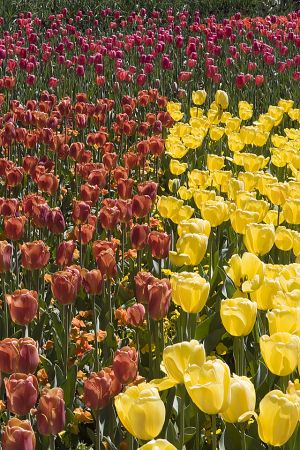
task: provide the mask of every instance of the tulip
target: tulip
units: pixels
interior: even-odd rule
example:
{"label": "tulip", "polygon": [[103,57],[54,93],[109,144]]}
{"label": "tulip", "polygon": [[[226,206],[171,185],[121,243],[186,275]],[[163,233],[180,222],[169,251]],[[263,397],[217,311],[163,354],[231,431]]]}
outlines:
{"label": "tulip", "polygon": [[283,206],[282,210],[284,218],[288,224],[296,225],[300,224],[300,200],[298,199],[288,199]]}
{"label": "tulip", "polygon": [[5,378],[4,380],[6,392],[7,400],[7,406],[9,411],[21,416],[29,413],[34,406],[37,400],[38,396],[38,383],[37,378],[33,375],[29,374],[29,375],[21,373],[15,373],[10,376],[9,379]]}
{"label": "tulip", "polygon": [[103,282],[103,278],[100,270],[94,269],[90,271],[86,269],[82,269],[81,272],[82,280],[82,284],[86,292],[90,295],[95,295],[101,293],[102,289]]}
{"label": "tulip", "polygon": [[83,201],[75,201],[73,205],[73,209],[72,216],[73,219],[75,224],[78,225],[86,222],[90,213],[90,205],[87,203]]}
{"label": "tulip", "polygon": [[[203,258],[207,250],[208,238],[205,234],[189,233],[183,233],[176,243],[176,248],[177,252],[170,251],[169,253],[170,259],[172,264],[177,265],[199,265]],[[182,259],[176,257],[181,256],[182,254]]]}
{"label": "tulip", "polygon": [[60,432],[65,428],[65,410],[64,393],[62,389],[58,387],[59,388],[48,389],[46,388],[42,391],[37,411],[37,426],[39,433],[45,436],[56,435]]}
{"label": "tulip", "polygon": [[261,310],[265,310],[272,309],[275,305],[274,301],[277,294],[281,293],[281,286],[278,279],[271,279],[265,277],[263,282],[258,289],[250,293],[251,300],[254,300],[257,304],[257,308]]}
{"label": "tulip", "polygon": [[24,231],[24,226],[26,221],[26,217],[25,216],[22,216],[18,217],[5,217],[4,222],[4,231],[6,238],[10,239],[11,240],[19,240],[23,237]]}
{"label": "tulip", "polygon": [[215,100],[216,104],[220,106],[223,109],[227,109],[227,108],[229,104],[228,97],[227,93],[221,90],[217,90],[216,94],[215,95]]}
{"label": "tulip", "polygon": [[300,307],[292,307],[284,305],[284,306],[273,309],[266,314],[268,321],[269,327],[269,331],[270,335],[277,333],[285,332],[296,335],[300,338]]}
{"label": "tulip", "polygon": [[119,381],[111,368],[105,368],[97,373],[93,373],[88,377],[84,383],[84,400],[86,405],[91,408],[95,410],[99,410],[105,408],[108,404],[111,399],[120,392],[122,387]]}
{"label": "tulip", "polygon": [[190,313],[197,313],[201,311],[205,305],[208,298],[210,287],[209,283],[197,273],[185,272],[177,273],[173,273],[171,277],[172,297],[175,304],[182,307],[183,311]]}
{"label": "tulip", "polygon": [[47,219],[47,225],[50,231],[54,234],[61,234],[64,232],[65,228],[65,220],[62,211],[58,208],[53,208],[48,212]]}
{"label": "tulip", "polygon": [[58,245],[56,253],[56,264],[63,267],[71,265],[73,258],[74,251],[76,247],[74,241],[70,240],[68,241],[63,241]]}
{"label": "tulip", "polygon": [[60,271],[53,274],[51,280],[51,287],[53,296],[63,305],[67,305],[73,303],[75,300],[81,285],[81,277],[80,273],[78,269],[66,268],[64,271]]}
{"label": "tulip", "polygon": [[39,358],[37,344],[32,338],[23,338],[19,339],[11,338],[6,338],[0,342],[0,371],[6,373],[20,372],[25,373],[31,373],[35,372],[36,368],[39,363]]}
{"label": "tulip", "polygon": [[195,105],[200,106],[205,102],[207,95],[206,91],[204,90],[197,90],[192,92],[192,100]]}
{"label": "tulip", "polygon": [[121,384],[128,384],[134,381],[137,375],[138,365],[138,354],[135,348],[125,347],[117,350],[114,356],[112,366],[115,375]]}
{"label": "tulip", "polygon": [[96,259],[97,265],[101,272],[103,276],[109,279],[113,278],[116,276],[117,272],[117,266],[115,256],[115,252],[110,248],[106,249],[108,250],[103,250],[98,254]]}
{"label": "tulip", "polygon": [[257,255],[264,255],[270,251],[274,244],[275,240],[275,230],[274,225],[270,224],[259,224],[251,223],[246,226],[244,239],[244,243],[248,251]]}
{"label": "tulip", "polygon": [[244,253],[241,257],[235,254],[231,257],[229,261],[229,265],[225,269],[227,275],[234,283],[236,287],[241,289],[243,293],[244,292],[252,292],[259,288],[263,282],[264,278],[264,270],[265,270],[263,262],[255,255],[251,253]]}
{"label": "tulip", "polygon": [[48,248],[43,241],[31,241],[33,242],[24,243],[20,245],[21,253],[21,262],[23,267],[28,270],[34,270],[43,268],[47,265],[50,258],[49,246]]}
{"label": "tulip", "polygon": [[278,226],[276,229],[275,234],[275,244],[277,248],[283,251],[288,251],[292,249],[294,244],[294,237],[293,230],[291,230],[287,228],[282,226]]}
{"label": "tulip", "polygon": [[174,446],[168,441],[164,439],[159,439],[155,440],[152,440],[140,447],[139,448],[138,450],[176,450],[176,447]]}
{"label": "tulip", "polygon": [[207,167],[210,172],[220,170],[224,167],[224,163],[225,159],[223,156],[220,156],[209,154],[207,156]]}
{"label": "tulip", "polygon": [[230,218],[231,225],[235,232],[241,234],[245,235],[247,225],[250,224],[257,222],[259,215],[257,212],[245,211],[240,209],[236,209],[235,211],[231,213]]}
{"label": "tulip", "polygon": [[135,289],[135,294],[137,301],[143,303],[143,304],[147,304],[149,299],[148,296],[148,287],[156,280],[154,276],[149,272],[138,272],[136,276],[134,277]]}
{"label": "tulip", "polygon": [[102,207],[99,213],[99,219],[102,227],[106,230],[111,230],[115,229],[118,223],[119,223],[120,213],[119,209],[115,206],[113,207],[109,207],[103,206],[105,207]]}
{"label": "tulip", "polygon": [[140,303],[135,303],[135,304],[128,308],[126,312],[127,314],[127,318],[126,323],[131,326],[136,327],[142,326],[144,322],[145,312],[145,307]]}
{"label": "tulip", "polygon": [[148,236],[148,244],[150,248],[152,256],[153,257],[159,259],[167,258],[168,257],[171,241],[171,236],[164,232],[154,231],[152,231]]}
{"label": "tulip", "polygon": [[6,272],[10,271],[11,263],[12,250],[13,250],[12,246],[6,241],[0,241],[0,273]]}
{"label": "tulip", "polygon": [[190,233],[203,234],[209,237],[211,231],[211,227],[209,222],[205,220],[197,218],[192,218],[187,220],[183,221],[178,224],[177,229],[179,237],[180,237],[185,233]]}
{"label": "tulip", "polygon": [[256,303],[249,300],[245,298],[234,298],[230,299],[226,299],[221,301],[220,315],[223,325],[227,332],[233,336],[245,336],[249,334],[252,330],[254,326],[256,319],[257,307]]}
{"label": "tulip", "polygon": [[276,375],[283,376],[289,375],[296,369],[298,361],[298,357],[300,349],[300,339],[298,336],[285,332],[279,332],[271,335],[272,336],[264,335],[260,337],[260,347],[263,358],[269,370]]}
{"label": "tulip", "polygon": [[297,404],[289,398],[289,394],[285,394],[279,390],[273,390],[266,394],[264,398],[261,401],[259,405],[260,412],[257,420],[258,424],[258,431],[260,439],[267,444],[273,446],[282,446],[290,439],[297,425],[298,419],[298,411]]}
{"label": "tulip", "polygon": [[33,319],[36,315],[38,308],[38,295],[36,291],[30,291],[26,289],[16,290],[14,293],[5,295],[5,298],[9,308],[11,319],[16,324],[24,326],[29,324]]}
{"label": "tulip", "polygon": [[131,241],[132,245],[133,248],[139,250],[143,249],[146,245],[148,240],[148,237],[150,230],[149,226],[146,224],[135,224],[132,228],[130,234]]}
{"label": "tulip", "polygon": [[152,207],[152,201],[150,196],[148,195],[135,195],[132,200],[132,208],[133,216],[137,218],[142,218],[146,217],[149,213]]}
{"label": "tulip", "polygon": [[158,391],[156,388],[146,383],[142,383],[136,386],[128,387],[125,392],[118,395],[115,399],[115,407],[120,420],[129,433],[141,440],[147,440],[155,438],[161,431],[165,420],[165,407],[163,402],[160,398]]}
{"label": "tulip", "polygon": [[2,450],[35,450],[36,446],[36,439],[31,425],[29,421],[23,421],[17,418],[11,418],[7,423],[4,429],[2,436]]}
{"label": "tulip", "polygon": [[207,414],[217,414],[226,411],[230,403],[231,394],[230,387],[230,369],[224,362],[218,359],[213,360],[208,360],[201,365],[191,364],[184,375],[184,381],[186,389],[192,400],[200,410]]}
{"label": "tulip", "polygon": [[238,376],[234,374],[233,375],[230,380],[230,402],[227,409],[221,413],[221,417],[227,422],[231,423],[242,422],[247,422],[254,413],[256,401],[256,395],[255,388],[253,384],[250,379],[244,376]]}
{"label": "tulip", "polygon": [[216,227],[229,219],[230,215],[230,210],[228,204],[223,201],[208,200],[206,203],[202,204],[200,209],[202,218],[208,221],[212,227]]}
{"label": "tulip", "polygon": [[183,201],[171,196],[161,196],[158,201],[157,206],[157,208],[160,214],[163,218],[171,218],[178,210],[183,204]]}
{"label": "tulip", "polygon": [[154,320],[160,320],[167,315],[169,309],[171,297],[172,292],[171,287],[169,280],[165,279],[155,279],[148,287],[148,305],[149,313],[150,317]]}

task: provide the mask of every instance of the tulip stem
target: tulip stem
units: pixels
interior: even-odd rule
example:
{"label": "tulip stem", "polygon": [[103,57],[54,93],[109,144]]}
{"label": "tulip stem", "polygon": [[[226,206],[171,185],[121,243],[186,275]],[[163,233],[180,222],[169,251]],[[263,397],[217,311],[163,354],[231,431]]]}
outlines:
{"label": "tulip stem", "polygon": [[55,450],[55,437],[54,435],[50,435],[49,438],[49,450]]}
{"label": "tulip stem", "polygon": [[185,421],[185,387],[183,386],[181,386],[181,390],[180,409],[180,417],[179,434],[180,432],[179,439],[179,449],[181,449],[182,450],[184,445],[184,441]]}
{"label": "tulip stem", "polygon": [[244,344],[244,340],[243,336],[237,336],[239,337],[234,337],[234,352],[235,366],[235,370],[237,375],[241,376],[245,375],[245,357]]}
{"label": "tulip stem", "polygon": [[8,305],[5,296],[6,296],[5,281],[5,276],[3,272],[1,276],[2,290],[2,295],[5,311],[4,309],[5,315],[5,337],[9,337],[9,320]]}
{"label": "tulip stem", "polygon": [[217,450],[217,443],[216,426],[216,416],[214,413],[211,417],[212,433],[212,450]]}
{"label": "tulip stem", "polygon": [[95,412],[96,428],[96,437],[95,435],[96,441],[96,449],[94,450],[100,450],[101,448],[102,439],[101,430],[101,419],[100,410],[96,410]]}
{"label": "tulip stem", "polygon": [[64,373],[66,378],[67,378],[68,370],[68,347],[69,341],[68,343],[69,337],[69,305],[63,305],[64,324],[65,336],[65,360]]}
{"label": "tulip stem", "polygon": [[94,295],[92,296],[93,308],[93,320],[95,339],[94,359],[94,368],[95,372],[99,372],[98,349],[98,328],[97,323],[96,304],[96,296]]}
{"label": "tulip stem", "polygon": [[152,342],[151,325],[150,320],[149,309],[147,308],[146,316],[147,322],[147,326],[148,342],[149,360],[149,373],[150,379],[153,375],[153,361],[152,346]]}

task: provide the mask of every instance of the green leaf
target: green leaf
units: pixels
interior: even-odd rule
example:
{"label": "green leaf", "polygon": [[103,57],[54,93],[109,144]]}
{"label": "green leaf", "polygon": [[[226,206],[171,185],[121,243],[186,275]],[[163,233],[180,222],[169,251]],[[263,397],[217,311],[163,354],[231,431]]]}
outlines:
{"label": "green leaf", "polygon": [[186,427],[184,431],[184,443],[186,443],[190,441],[192,439],[196,432],[196,427]]}
{"label": "green leaf", "polygon": [[56,382],[57,386],[61,386],[65,381],[65,377],[60,367],[56,364],[55,363],[54,370],[55,370]]}
{"label": "green leaf", "polygon": [[66,406],[72,409],[72,407],[75,395],[76,390],[77,372],[77,366],[75,365],[68,369],[68,371],[67,378],[61,387],[63,388],[64,392],[64,397]]}
{"label": "green leaf", "polygon": [[43,313],[40,318],[39,320],[34,327],[32,332],[31,337],[36,341],[40,341],[43,332],[45,320],[47,316],[47,314],[45,313]]}
{"label": "green leaf", "polygon": [[207,336],[209,332],[209,328],[215,314],[215,313],[205,319],[197,325],[195,335],[195,339],[200,340],[202,340]]}

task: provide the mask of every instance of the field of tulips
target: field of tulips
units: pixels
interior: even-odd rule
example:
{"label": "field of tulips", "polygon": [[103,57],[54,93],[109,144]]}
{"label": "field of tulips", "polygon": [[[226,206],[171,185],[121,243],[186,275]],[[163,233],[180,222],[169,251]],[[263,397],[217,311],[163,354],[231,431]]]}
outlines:
{"label": "field of tulips", "polygon": [[5,11],[0,19],[0,408],[2,450],[276,450],[300,450],[300,106],[300,10],[281,15],[247,17],[238,12],[226,20],[182,8],[148,9],[144,7],[127,12],[97,5],[94,9],[71,12],[54,1],[51,13],[20,12],[15,16]]}

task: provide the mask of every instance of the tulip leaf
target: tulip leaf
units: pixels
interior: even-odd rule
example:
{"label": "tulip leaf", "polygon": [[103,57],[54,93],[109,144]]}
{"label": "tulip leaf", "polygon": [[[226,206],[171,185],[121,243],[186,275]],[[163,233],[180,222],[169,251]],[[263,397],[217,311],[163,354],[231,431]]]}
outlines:
{"label": "tulip leaf", "polygon": [[57,386],[61,386],[64,382],[65,381],[65,377],[60,367],[59,367],[56,363],[54,367],[55,371],[56,383]]}
{"label": "tulip leaf", "polygon": [[215,314],[216,313],[213,314],[202,321],[197,325],[195,335],[195,339],[199,340],[199,341],[204,339],[208,334],[209,332],[209,328]]}
{"label": "tulip leaf", "polygon": [[176,446],[178,446],[178,440],[177,435],[174,424],[172,421],[170,421],[167,428],[167,440],[171,443]]}
{"label": "tulip leaf", "polygon": [[196,432],[196,427],[186,427],[184,431],[184,443],[186,443],[190,441],[192,439]]}
{"label": "tulip leaf", "polygon": [[36,341],[39,341],[41,338],[43,332],[45,320],[47,315],[46,313],[43,313],[40,318],[39,320],[34,327],[32,331],[31,337]]}
{"label": "tulip leaf", "polygon": [[75,365],[68,369],[67,378],[63,384],[61,386],[64,391],[64,397],[66,406],[72,409],[73,402],[75,394],[76,389],[77,371],[77,366]]}

